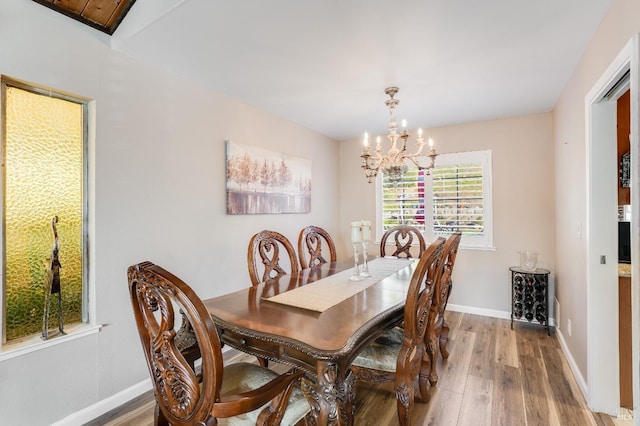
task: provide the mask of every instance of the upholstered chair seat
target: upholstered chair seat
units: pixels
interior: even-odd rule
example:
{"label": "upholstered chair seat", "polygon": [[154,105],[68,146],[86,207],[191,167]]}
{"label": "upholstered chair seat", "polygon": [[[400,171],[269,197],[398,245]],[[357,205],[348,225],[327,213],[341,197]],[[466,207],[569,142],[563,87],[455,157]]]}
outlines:
{"label": "upholstered chair seat", "polygon": [[[224,380],[220,390],[222,397],[236,395],[256,389],[276,379],[279,375],[271,370],[266,369],[258,365],[244,362],[227,365],[224,369]],[[291,393],[287,407],[282,420],[281,425],[295,425],[309,413],[310,407],[299,386],[296,386]],[[229,418],[222,418],[218,419],[218,426],[230,426],[253,425],[257,424],[259,414],[266,405],[256,410]]]}
{"label": "upholstered chair seat", "polygon": [[390,372],[395,372],[399,353],[402,347],[402,342],[404,335],[404,330],[399,327],[395,327],[378,338],[372,343],[362,350],[352,364],[352,365],[374,370]]}

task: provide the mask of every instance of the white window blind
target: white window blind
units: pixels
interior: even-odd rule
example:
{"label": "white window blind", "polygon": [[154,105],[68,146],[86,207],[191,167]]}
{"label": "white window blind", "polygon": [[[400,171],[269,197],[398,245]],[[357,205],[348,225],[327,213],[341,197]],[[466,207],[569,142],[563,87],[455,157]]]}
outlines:
{"label": "white window blind", "polygon": [[469,163],[467,164],[455,164],[437,167],[432,171],[433,213],[433,232],[437,235],[446,235],[456,232],[460,232],[464,235],[482,235],[484,228],[483,167],[482,163]]}
{"label": "white window blind", "polygon": [[424,187],[425,179],[424,172],[412,167],[404,176],[402,181],[398,182],[391,182],[384,176],[382,180],[383,192],[382,212],[383,228],[385,230],[393,226],[400,224],[412,225],[423,231],[425,230],[425,196]]}
{"label": "white window blind", "polygon": [[402,224],[414,226],[423,232],[427,241],[456,232],[463,233],[461,246],[468,248],[492,248],[491,156],[491,151],[474,151],[468,152],[438,155],[435,166],[429,176],[413,167],[408,171],[400,182],[393,183],[383,176],[378,176],[378,239],[388,227]]}

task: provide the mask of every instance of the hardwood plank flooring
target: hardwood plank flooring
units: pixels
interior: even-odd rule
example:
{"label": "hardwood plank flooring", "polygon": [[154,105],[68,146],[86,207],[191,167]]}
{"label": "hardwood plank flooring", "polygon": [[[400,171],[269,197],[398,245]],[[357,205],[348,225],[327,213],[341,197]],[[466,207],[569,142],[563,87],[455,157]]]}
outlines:
{"label": "hardwood plank flooring", "polygon": [[493,382],[492,417],[492,424],[499,425],[526,425],[526,420],[522,387],[522,378],[520,372],[517,367],[504,364],[498,364],[495,369],[495,373]]}
{"label": "hardwood plank flooring", "polygon": [[498,321],[496,329],[496,339],[495,360],[496,364],[510,366],[516,368],[519,368],[517,346],[515,333],[510,330],[510,321]]}
{"label": "hardwood plank flooring", "polygon": [[[459,426],[510,425],[581,425],[619,425],[628,424],[599,413],[590,413],[555,336],[548,337],[544,329],[517,322],[511,331],[510,321],[448,311],[447,320],[450,326],[449,359],[444,361],[439,357],[437,366],[439,377],[438,385],[430,390],[431,398],[428,404],[417,399],[414,405],[413,425]],[[356,426],[398,425],[395,395],[392,382],[381,385],[359,382],[356,387]],[[154,399],[150,391],[134,400],[90,422],[85,426],[153,426]],[[249,361],[254,363],[256,358],[238,353],[232,353],[225,362]],[[285,371],[288,367],[272,363],[275,371]]]}
{"label": "hardwood plank flooring", "polygon": [[479,317],[480,326],[475,328],[475,339],[469,374],[477,377],[481,377],[487,379],[493,379],[496,354],[496,326],[499,320],[495,318],[483,317]]}
{"label": "hardwood plank flooring", "polygon": [[459,416],[458,419],[458,424],[467,425],[487,425],[491,424],[492,415],[493,381],[485,378],[472,375],[468,375]]}
{"label": "hardwood plank flooring", "polygon": [[[415,412],[413,416],[415,422],[424,422],[419,424],[434,426],[454,426],[458,425],[459,416],[462,405],[462,394],[456,393],[440,387],[437,387],[431,390],[431,401],[427,404],[415,403],[414,408]],[[362,420],[357,417],[359,413],[356,414],[356,423],[360,425],[368,424],[366,420]],[[395,412],[394,416],[390,424],[399,424]]]}

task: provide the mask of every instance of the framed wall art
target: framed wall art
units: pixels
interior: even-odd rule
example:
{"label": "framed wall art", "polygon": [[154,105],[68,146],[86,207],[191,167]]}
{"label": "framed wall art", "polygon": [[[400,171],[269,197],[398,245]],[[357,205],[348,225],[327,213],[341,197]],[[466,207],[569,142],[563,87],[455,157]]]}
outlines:
{"label": "framed wall art", "polygon": [[227,214],[269,214],[292,213],[309,213],[311,209],[311,160],[295,157],[264,149],[236,143],[231,141],[226,141],[226,180]]}

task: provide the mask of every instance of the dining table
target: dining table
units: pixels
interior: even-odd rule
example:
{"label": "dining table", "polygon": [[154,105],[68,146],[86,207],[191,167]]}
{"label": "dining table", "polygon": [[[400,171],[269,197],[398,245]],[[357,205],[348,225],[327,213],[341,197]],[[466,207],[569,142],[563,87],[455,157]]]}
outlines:
{"label": "dining table", "polygon": [[311,407],[311,412],[317,425],[353,425],[355,416],[354,395],[355,379],[349,367],[362,349],[386,331],[402,323],[406,296],[416,264],[416,259],[380,258],[368,262],[369,277],[358,276],[353,262],[341,261],[322,264],[291,274],[286,274],[253,286],[247,281],[247,288],[203,301],[218,331],[222,344],[261,358],[296,367],[306,371],[300,386]]}

